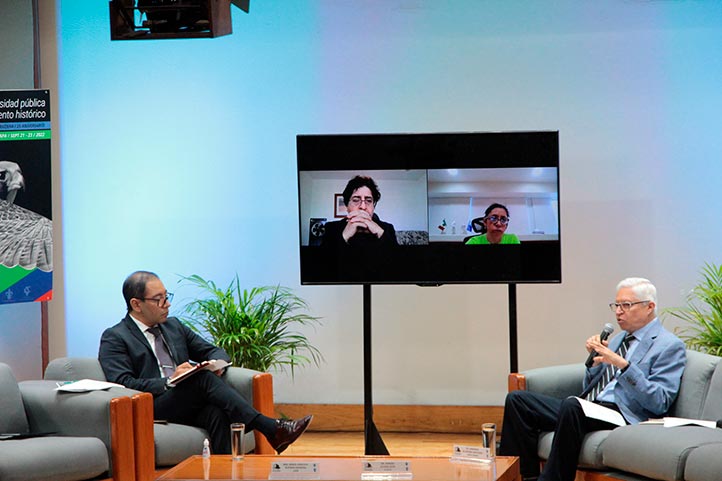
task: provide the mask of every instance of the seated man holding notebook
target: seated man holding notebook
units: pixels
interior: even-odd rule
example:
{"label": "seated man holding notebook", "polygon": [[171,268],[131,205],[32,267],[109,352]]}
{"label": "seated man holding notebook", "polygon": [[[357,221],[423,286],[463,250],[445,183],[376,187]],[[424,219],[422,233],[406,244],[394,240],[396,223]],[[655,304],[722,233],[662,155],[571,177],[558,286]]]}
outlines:
{"label": "seated man holding notebook", "polygon": [[[594,362],[587,369],[584,386],[580,386],[580,398],[620,413],[625,418],[619,422],[635,423],[663,416],[670,408],[677,396],[686,361],[685,347],[682,341],[662,326],[656,315],[656,288],[646,278],[628,278],[618,283],[616,299],[610,306],[622,331],[608,342],[601,340],[599,334],[586,340],[586,348]],[[586,416],[579,398],[571,397],[564,400],[527,391],[512,391],[506,397],[500,450],[498,454],[519,456],[521,473],[525,480],[549,481],[574,481],[583,438],[589,432],[614,428],[615,424]],[[537,454],[538,435],[542,431],[555,431],[549,457],[540,476]]]}
{"label": "seated man holding notebook", "polygon": [[124,319],[102,334],[99,352],[99,360],[108,381],[121,384],[128,388],[152,393],[154,400],[154,417],[176,423],[197,426],[209,431],[212,451],[218,454],[230,453],[230,422],[244,422],[249,430],[258,429],[268,440],[273,448],[280,454],[302,434],[310,423],[312,415],[294,421],[269,418],[256,411],[241,395],[221,379],[222,369],[215,372],[203,369],[175,384],[171,380],[193,369],[193,364],[211,360],[231,361],[226,352],[205,340],[175,318],[168,315],[172,294],[168,293],[159,277],[152,272],[137,271],[126,278],[122,289],[128,311]]}

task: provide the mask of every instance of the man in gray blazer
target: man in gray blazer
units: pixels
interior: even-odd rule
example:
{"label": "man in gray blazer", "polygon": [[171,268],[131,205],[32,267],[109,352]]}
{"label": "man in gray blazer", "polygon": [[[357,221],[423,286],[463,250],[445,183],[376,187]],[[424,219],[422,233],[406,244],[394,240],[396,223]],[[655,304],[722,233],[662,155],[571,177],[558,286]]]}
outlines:
{"label": "man in gray blazer", "polygon": [[[655,286],[645,278],[628,278],[618,283],[616,299],[610,306],[622,331],[609,341],[600,341],[599,334],[586,340],[586,348],[593,359],[593,364],[587,370],[580,397],[617,411],[631,424],[651,418],[662,417],[670,408],[677,396],[686,361],[685,347],[682,341],[663,327],[656,316],[657,295]],[[554,481],[574,481],[583,438],[588,432],[614,428],[612,424],[585,416],[580,403],[576,398],[561,399],[525,391],[512,391],[506,397],[501,444],[498,454],[519,456],[521,473],[525,480]],[[554,437],[549,457],[540,476],[537,449],[538,434],[542,431],[554,431]]]}
{"label": "man in gray blazer", "polygon": [[191,369],[193,363],[215,359],[229,361],[229,357],[224,350],[208,342],[173,317],[168,317],[172,294],[169,294],[156,274],[146,271],[138,271],[128,276],[123,285],[123,293],[128,311],[124,319],[102,334],[99,352],[99,360],[108,381],[121,384],[128,388],[151,393],[154,398],[154,418],[201,427],[209,432],[212,450],[218,454],[230,453],[230,422],[244,422],[249,430],[257,429],[267,438],[273,448],[280,454],[304,432],[311,420],[312,415],[294,421],[269,418],[256,411],[240,394],[221,379],[222,372],[200,371],[176,385],[170,384],[170,379]]}

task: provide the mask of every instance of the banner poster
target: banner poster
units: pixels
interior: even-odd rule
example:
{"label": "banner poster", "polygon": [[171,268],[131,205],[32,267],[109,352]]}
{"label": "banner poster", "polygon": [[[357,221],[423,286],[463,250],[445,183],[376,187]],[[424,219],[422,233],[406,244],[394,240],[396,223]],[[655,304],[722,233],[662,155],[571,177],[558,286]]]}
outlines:
{"label": "banner poster", "polygon": [[51,128],[49,90],[0,91],[0,304],[51,300],[52,294],[53,251],[51,201]]}

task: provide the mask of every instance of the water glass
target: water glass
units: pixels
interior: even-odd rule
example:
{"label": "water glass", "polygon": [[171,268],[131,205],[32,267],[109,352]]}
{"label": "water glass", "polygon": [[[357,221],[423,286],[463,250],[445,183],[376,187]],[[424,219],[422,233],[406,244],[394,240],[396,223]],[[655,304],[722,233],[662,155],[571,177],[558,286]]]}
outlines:
{"label": "water glass", "polygon": [[245,425],[242,423],[231,423],[230,427],[231,431],[231,448],[232,460],[237,461],[243,460],[244,456],[244,443]]}
{"label": "water glass", "polygon": [[495,458],[496,452],[496,425],[493,423],[482,423],[482,437],[483,447],[489,449],[489,455],[491,459]]}

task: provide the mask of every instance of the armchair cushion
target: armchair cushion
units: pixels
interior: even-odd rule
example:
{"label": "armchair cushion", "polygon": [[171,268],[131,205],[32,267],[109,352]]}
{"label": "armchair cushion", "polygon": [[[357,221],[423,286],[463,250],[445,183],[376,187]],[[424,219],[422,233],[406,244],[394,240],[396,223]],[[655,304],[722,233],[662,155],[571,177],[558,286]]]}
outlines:
{"label": "armchair cushion", "polygon": [[56,437],[52,436],[17,440],[0,441],[0,478],[4,481],[67,481],[91,479],[109,471],[109,460],[105,445],[99,439],[90,437]]}
{"label": "armchair cushion", "polygon": [[45,371],[44,378],[52,380],[75,381],[83,379],[91,379],[101,381],[106,381],[105,375],[97,359],[93,358],[73,357],[65,357],[52,360],[48,365]]}
{"label": "armchair cushion", "polygon": [[687,481],[719,481],[722,470],[722,444],[716,443],[701,446],[693,450],[689,455],[685,466],[684,479]]}
{"label": "armchair cushion", "polygon": [[[687,350],[687,363],[682,378],[678,396],[670,411],[670,416],[698,419],[710,419],[703,416],[703,407],[708,396],[714,394],[710,387],[712,378],[720,358],[716,356],[695,351]],[[722,405],[722,372],[717,373],[718,388],[721,392],[717,395],[717,399]],[[722,414],[719,408],[718,413]]]}
{"label": "armchair cushion", "polygon": [[534,369],[524,372],[526,379],[527,390],[533,392],[544,394],[562,399],[571,396],[579,395],[582,391],[585,368],[583,364],[569,364],[565,365],[561,365]]}
{"label": "armchair cushion", "polygon": [[722,430],[712,429],[696,426],[684,426],[672,428],[666,428],[660,425],[649,425],[639,424],[619,427],[610,433],[604,447],[604,463],[610,467],[658,480],[674,481],[683,479],[685,464],[690,453],[700,446],[711,443],[722,443]]}
{"label": "armchair cushion", "polygon": [[[579,456],[578,463],[581,468],[602,469],[605,467],[603,456],[602,445],[612,431],[611,430],[593,431],[586,435],[582,443],[582,449]],[[540,434],[538,448],[538,456],[542,459],[548,459],[551,449],[554,434],[550,432]]]}
{"label": "armchair cushion", "polygon": [[[722,419],[722,364],[719,364],[720,358],[714,357],[718,362],[715,365],[715,369],[712,375],[704,403],[702,408],[702,412],[699,418],[709,420],[717,420]],[[678,416],[681,417],[690,417],[688,416]]]}
{"label": "armchair cushion", "polygon": [[197,455],[201,454],[204,440],[208,435],[203,429],[181,424],[169,423],[167,424],[155,424],[154,429],[155,461],[155,466],[172,466],[193,455]]}
{"label": "armchair cushion", "polygon": [[9,366],[5,364],[0,364],[0,414],[0,432],[9,433],[29,433],[29,427],[23,405],[21,394],[14,376]]}

